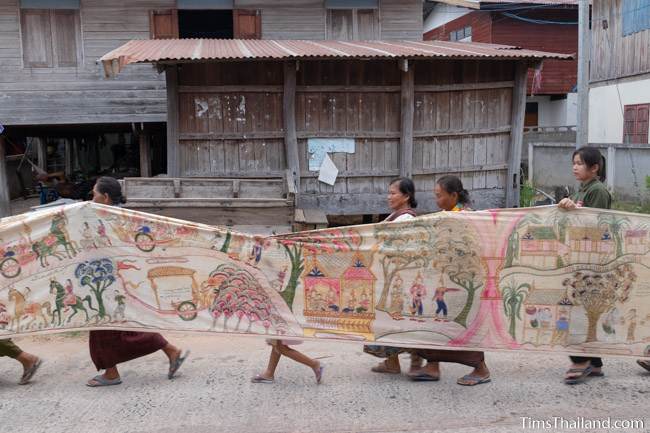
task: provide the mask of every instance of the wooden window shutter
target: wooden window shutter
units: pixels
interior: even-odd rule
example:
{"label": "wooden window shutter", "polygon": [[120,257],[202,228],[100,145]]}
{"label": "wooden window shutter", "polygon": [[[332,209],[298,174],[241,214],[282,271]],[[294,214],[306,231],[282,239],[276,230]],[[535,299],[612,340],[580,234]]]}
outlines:
{"label": "wooden window shutter", "polygon": [[53,67],[53,59],[51,34],[50,11],[48,10],[32,9],[34,10],[21,10],[21,17],[22,45],[24,67]]}
{"label": "wooden window shutter", "polygon": [[178,13],[176,9],[170,9],[166,10],[150,10],[150,39],[174,39],[179,38]]}
{"label": "wooden window shutter", "polygon": [[328,35],[327,34],[328,39],[337,40],[354,40],[353,27],[353,9],[329,9],[327,12],[328,25],[327,23]]}
{"label": "wooden window shutter", "polygon": [[636,106],[625,106],[624,111],[624,128],[623,143],[629,143],[633,141],[636,127]]}
{"label": "wooden window shutter", "polygon": [[642,144],[647,144],[648,142],[649,129],[650,115],[650,104],[645,104],[643,105],[639,105],[637,111],[636,133],[637,139],[637,143]]}
{"label": "wooden window shutter", "polygon": [[261,26],[261,14],[259,10],[244,10],[236,9],[233,11],[234,37],[236,39],[261,39],[262,35]]}
{"label": "wooden window shutter", "polygon": [[379,34],[378,30],[379,26],[378,20],[378,16],[375,9],[361,9],[356,11],[357,13],[357,34],[356,39],[361,40],[374,40],[379,39]]}
{"label": "wooden window shutter", "polygon": [[79,56],[78,12],[75,10],[52,10],[52,24],[55,64],[60,67],[72,67],[77,66],[80,55]]}

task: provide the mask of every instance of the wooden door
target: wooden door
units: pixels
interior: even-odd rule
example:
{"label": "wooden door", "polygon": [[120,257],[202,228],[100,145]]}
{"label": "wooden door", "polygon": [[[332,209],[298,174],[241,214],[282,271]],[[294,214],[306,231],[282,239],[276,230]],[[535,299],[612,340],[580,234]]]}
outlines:
{"label": "wooden door", "polygon": [[241,10],[237,9],[233,10],[234,32],[234,39],[261,39],[261,14],[259,10]]}

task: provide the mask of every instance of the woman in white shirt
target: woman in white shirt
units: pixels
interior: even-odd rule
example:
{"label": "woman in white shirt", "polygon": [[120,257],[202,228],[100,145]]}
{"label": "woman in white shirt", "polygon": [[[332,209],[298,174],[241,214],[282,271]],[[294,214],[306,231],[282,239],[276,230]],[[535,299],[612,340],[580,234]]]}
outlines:
{"label": "woman in white shirt", "polygon": [[[390,185],[387,200],[392,213],[383,222],[395,222],[413,219],[417,216],[414,209],[418,206],[415,197],[415,189],[413,181],[408,178],[399,178],[392,181]],[[398,355],[402,353],[407,353],[410,349],[389,346],[371,345],[365,345],[364,352],[380,358],[386,359],[370,369],[374,372],[381,373],[399,374],[401,371]],[[422,359],[416,355],[411,355],[411,364],[410,371],[414,372],[422,367]]]}

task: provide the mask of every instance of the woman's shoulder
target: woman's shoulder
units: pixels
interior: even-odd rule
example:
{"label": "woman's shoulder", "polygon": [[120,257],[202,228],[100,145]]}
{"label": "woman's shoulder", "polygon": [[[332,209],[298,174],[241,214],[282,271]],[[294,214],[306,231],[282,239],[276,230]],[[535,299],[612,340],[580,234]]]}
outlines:
{"label": "woman's shoulder", "polygon": [[409,213],[403,213],[395,218],[393,221],[402,221],[409,220],[415,218],[415,217],[413,214]]}

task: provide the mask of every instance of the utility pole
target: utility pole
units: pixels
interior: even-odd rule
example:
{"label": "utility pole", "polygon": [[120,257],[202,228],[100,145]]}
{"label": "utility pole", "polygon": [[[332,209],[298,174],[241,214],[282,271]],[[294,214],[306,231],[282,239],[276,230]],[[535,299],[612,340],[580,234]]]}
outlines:
{"label": "utility pole", "polygon": [[590,27],[589,23],[590,11],[589,0],[579,0],[578,47],[578,65],[577,88],[578,93],[577,112],[577,121],[576,148],[588,145],[588,128],[589,106],[589,70],[590,48]]}

